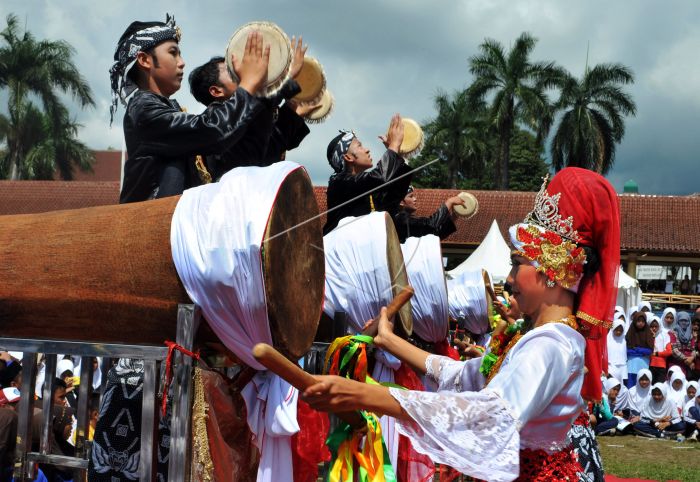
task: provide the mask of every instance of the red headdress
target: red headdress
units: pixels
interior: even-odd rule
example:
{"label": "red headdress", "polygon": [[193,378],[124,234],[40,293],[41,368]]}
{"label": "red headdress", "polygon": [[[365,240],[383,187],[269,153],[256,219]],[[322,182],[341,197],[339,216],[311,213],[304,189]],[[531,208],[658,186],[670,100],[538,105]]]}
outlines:
{"label": "red headdress", "polygon": [[[588,170],[574,167],[563,169],[554,176],[548,187],[543,186],[537,197],[534,210],[522,224],[511,227],[511,237],[516,248],[548,277],[550,282],[556,282],[577,293],[575,310],[586,342],[585,364],[588,369],[581,394],[587,400],[600,400],[602,391],[600,376],[602,371],[607,368],[606,340],[607,331],[611,326],[617,291],[617,278],[620,261],[620,222],[618,197],[610,183],[600,175]],[[594,250],[599,261],[599,268],[593,274],[581,277],[583,265],[594,261],[579,252],[580,247],[589,247]]]}

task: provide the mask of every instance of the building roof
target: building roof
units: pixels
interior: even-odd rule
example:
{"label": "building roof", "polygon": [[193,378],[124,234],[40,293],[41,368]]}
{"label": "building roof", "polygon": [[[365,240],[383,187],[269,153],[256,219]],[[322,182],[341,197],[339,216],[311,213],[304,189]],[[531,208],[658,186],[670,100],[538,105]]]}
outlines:
{"label": "building roof", "polygon": [[[662,255],[699,257],[700,253],[700,196],[676,196],[620,195],[622,223],[621,227],[622,235],[621,243],[623,251]],[[35,213],[55,210],[70,209],[118,203],[119,182],[9,181],[0,181],[0,215]],[[479,210],[471,219],[457,222],[457,231],[442,242],[444,246],[450,248],[474,248],[484,239],[493,220],[497,220],[503,235],[508,240],[507,227],[522,220],[531,209],[536,194],[532,192],[470,191],[479,200]],[[419,206],[417,216],[427,216],[433,213],[447,198],[457,194],[458,190],[432,189],[416,189]],[[316,186],[314,192],[322,213],[326,208],[326,187]]]}
{"label": "building roof", "polygon": [[[91,172],[84,172],[74,168],[73,175],[73,181],[119,182],[121,175],[121,156],[122,154],[120,150],[99,150],[92,151],[95,157]],[[54,175],[54,180],[60,180],[60,176],[58,172]]]}

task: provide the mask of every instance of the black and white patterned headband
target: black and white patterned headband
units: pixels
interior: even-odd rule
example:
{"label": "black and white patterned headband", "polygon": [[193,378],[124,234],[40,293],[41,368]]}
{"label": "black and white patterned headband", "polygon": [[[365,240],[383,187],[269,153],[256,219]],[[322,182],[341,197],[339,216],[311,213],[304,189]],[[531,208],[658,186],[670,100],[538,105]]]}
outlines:
{"label": "black and white patterned headband", "polygon": [[[153,22],[147,23],[135,22],[131,24],[123,36],[115,52],[114,58],[115,62],[110,69],[110,76],[112,96],[112,103],[110,109],[110,126],[120,101],[125,105],[128,97],[137,89],[137,85],[129,78],[127,74],[135,62],[139,52],[148,50],[167,40],[174,40],[179,42],[181,35],[180,29],[176,26],[174,17],[166,13],[166,22]],[[134,32],[128,35],[129,30]]]}
{"label": "black and white patterned headband", "polygon": [[342,171],[344,166],[344,162],[343,157],[347,152],[352,141],[356,136],[353,131],[348,131],[340,130],[340,135],[336,138],[337,141],[328,159],[329,162],[334,171],[338,173]]}

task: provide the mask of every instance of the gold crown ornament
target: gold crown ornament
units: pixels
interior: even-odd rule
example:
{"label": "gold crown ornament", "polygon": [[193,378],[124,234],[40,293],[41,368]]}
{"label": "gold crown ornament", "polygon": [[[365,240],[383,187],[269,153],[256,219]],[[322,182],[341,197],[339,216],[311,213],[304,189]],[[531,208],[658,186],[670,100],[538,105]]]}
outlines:
{"label": "gold crown ornament", "polygon": [[536,196],[534,208],[526,217],[524,221],[525,224],[534,224],[542,227],[576,243],[580,240],[577,230],[573,226],[573,215],[565,219],[560,215],[558,206],[561,195],[561,192],[551,197],[546,188],[549,180],[549,173],[543,179],[543,183],[540,190]]}

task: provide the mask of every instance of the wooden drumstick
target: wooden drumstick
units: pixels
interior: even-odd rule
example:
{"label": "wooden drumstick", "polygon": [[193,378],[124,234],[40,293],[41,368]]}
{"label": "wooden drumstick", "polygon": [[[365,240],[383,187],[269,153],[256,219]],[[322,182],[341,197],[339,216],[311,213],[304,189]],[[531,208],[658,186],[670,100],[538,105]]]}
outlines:
{"label": "wooden drumstick", "polygon": [[[263,343],[258,343],[253,348],[252,353],[256,360],[272,372],[276,374],[288,382],[298,390],[303,391],[309,387],[321,381],[305,371],[285,357],[270,345]],[[341,419],[354,428],[359,429],[365,426],[364,420],[358,412],[341,412],[335,414]]]}
{"label": "wooden drumstick", "polygon": [[[390,319],[395,316],[398,312],[411,298],[414,294],[414,289],[409,285],[403,288],[395,298],[390,303],[387,307],[387,318]],[[369,327],[362,331],[364,335],[375,336],[378,331],[378,323],[373,323]]]}

